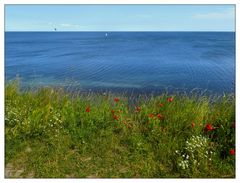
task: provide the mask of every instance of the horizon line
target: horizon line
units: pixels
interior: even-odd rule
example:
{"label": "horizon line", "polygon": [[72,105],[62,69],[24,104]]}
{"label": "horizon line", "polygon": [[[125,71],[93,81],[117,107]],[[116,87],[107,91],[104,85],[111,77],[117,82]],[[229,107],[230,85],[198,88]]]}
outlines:
{"label": "horizon line", "polygon": [[200,30],[199,31],[197,30],[185,30],[187,31],[178,30],[174,31],[170,30],[160,31],[162,30],[156,31],[146,30],[146,31],[130,30],[116,31],[118,30],[99,30],[101,31],[93,30],[85,30],[73,31],[75,30],[71,31],[67,31],[63,30],[57,31],[51,30],[53,31],[48,30],[44,31],[38,30],[40,31],[36,31],[20,30],[15,30],[11,31],[12,30],[8,31],[3,31],[6,32],[56,32],[54,33],[61,32],[236,32],[236,30],[231,31],[219,30],[202,30],[204,31]]}

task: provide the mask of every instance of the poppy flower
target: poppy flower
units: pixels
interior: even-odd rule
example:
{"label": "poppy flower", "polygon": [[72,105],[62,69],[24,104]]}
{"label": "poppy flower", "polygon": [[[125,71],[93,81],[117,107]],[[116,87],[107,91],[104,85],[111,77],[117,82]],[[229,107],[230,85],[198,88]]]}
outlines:
{"label": "poppy flower", "polygon": [[214,130],[213,126],[209,123],[207,125],[206,123],[205,129],[206,131],[210,131]]}
{"label": "poppy flower", "polygon": [[154,115],[152,114],[147,115],[151,118],[154,118]]}
{"label": "poppy flower", "polygon": [[163,107],[165,105],[161,103],[160,102],[159,107]]}
{"label": "poppy flower", "polygon": [[235,154],[235,149],[230,149],[229,153],[231,153],[229,154],[234,156]]}
{"label": "poppy flower", "polygon": [[161,114],[157,114],[158,119],[163,119],[163,116]]}
{"label": "poppy flower", "polygon": [[195,127],[195,123],[193,121],[191,125],[192,127],[193,129]]}
{"label": "poppy flower", "polygon": [[115,111],[113,110],[111,110],[112,115],[114,115]]}
{"label": "poppy flower", "polygon": [[169,101],[167,102],[172,102],[173,100],[172,96],[171,98],[170,96],[167,100]]}
{"label": "poppy flower", "polygon": [[118,120],[118,116],[116,115],[114,115],[114,119],[117,120]]}
{"label": "poppy flower", "polygon": [[86,109],[86,112],[89,113],[90,112],[90,108],[89,105]]}
{"label": "poppy flower", "polygon": [[136,110],[134,111],[138,112],[142,110],[141,109],[140,107],[136,107]]}
{"label": "poppy flower", "polygon": [[115,97],[114,100],[115,102],[119,102],[119,98]]}

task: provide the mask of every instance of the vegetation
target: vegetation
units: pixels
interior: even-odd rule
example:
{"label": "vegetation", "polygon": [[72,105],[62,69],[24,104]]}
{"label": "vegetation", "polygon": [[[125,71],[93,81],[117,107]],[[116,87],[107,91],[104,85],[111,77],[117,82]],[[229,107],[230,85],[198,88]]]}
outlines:
{"label": "vegetation", "polygon": [[68,93],[61,89],[43,88],[36,91],[20,91],[18,82],[6,84],[5,90],[5,165],[9,171],[7,177],[40,177],[49,178],[53,177],[90,178],[158,178],[202,177],[206,178],[215,177],[235,177],[235,97],[231,95],[209,97],[203,96],[171,95],[165,94],[150,97],[140,96],[133,103],[129,97],[123,95],[117,96],[113,94],[91,94],[87,95]]}

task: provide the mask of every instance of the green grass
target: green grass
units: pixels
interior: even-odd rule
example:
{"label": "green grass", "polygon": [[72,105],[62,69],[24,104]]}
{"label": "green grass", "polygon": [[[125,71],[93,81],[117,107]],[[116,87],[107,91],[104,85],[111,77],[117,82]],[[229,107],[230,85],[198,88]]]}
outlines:
{"label": "green grass", "polygon": [[[235,148],[235,128],[233,124],[235,120],[235,96],[229,95],[219,97],[176,95],[170,95],[165,94],[148,98],[139,96],[133,104],[129,97],[122,95],[114,96],[114,94],[94,94],[84,95],[68,93],[60,89],[44,88],[34,91],[28,91],[20,92],[18,82],[6,84],[5,91],[5,166],[12,165],[12,172],[22,170],[21,175],[14,174],[5,176],[10,177],[42,177],[47,178],[58,177],[85,178],[159,178],[202,177],[206,178],[215,177],[235,177],[235,156],[230,154],[230,150]],[[213,130],[206,130],[207,123],[212,126]],[[114,98],[119,98],[118,102],[114,102]],[[172,102],[168,102],[168,98],[173,98]],[[140,107],[137,111],[135,107]],[[89,107],[90,111],[85,110]]]}

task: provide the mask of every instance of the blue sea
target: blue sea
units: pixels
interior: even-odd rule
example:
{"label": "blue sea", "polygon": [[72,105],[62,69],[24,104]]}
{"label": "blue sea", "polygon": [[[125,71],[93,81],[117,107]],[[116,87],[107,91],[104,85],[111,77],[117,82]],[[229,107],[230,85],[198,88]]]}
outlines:
{"label": "blue sea", "polygon": [[223,93],[234,92],[235,88],[235,32],[5,32],[5,81],[16,79],[16,76],[20,77],[22,86],[29,87],[39,87],[43,86],[66,87],[76,88],[77,90],[126,91],[151,92],[151,91],[160,92],[165,90],[170,91],[190,91],[194,90],[207,91],[214,93]]}

